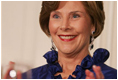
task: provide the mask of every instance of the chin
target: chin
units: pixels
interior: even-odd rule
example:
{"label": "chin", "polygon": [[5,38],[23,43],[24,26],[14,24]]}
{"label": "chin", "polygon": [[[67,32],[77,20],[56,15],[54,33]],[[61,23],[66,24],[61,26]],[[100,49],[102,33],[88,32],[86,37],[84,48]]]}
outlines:
{"label": "chin", "polygon": [[64,48],[59,50],[61,51],[61,52],[65,54],[69,54],[75,52],[73,51],[76,51],[71,48]]}

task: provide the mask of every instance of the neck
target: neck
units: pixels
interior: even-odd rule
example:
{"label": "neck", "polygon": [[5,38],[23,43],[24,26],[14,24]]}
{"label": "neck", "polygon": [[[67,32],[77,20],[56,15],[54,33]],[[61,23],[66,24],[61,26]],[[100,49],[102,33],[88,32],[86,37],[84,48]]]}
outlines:
{"label": "neck", "polygon": [[[63,72],[66,72],[64,73],[69,72],[70,72],[71,75],[72,73],[75,69],[77,65],[80,65],[85,56],[86,57],[89,53],[88,48],[84,48],[86,49],[83,49],[77,53],[66,53],[68,54],[64,53],[58,52],[58,61],[61,66],[63,70]],[[68,55],[69,55],[69,56],[68,57]]]}

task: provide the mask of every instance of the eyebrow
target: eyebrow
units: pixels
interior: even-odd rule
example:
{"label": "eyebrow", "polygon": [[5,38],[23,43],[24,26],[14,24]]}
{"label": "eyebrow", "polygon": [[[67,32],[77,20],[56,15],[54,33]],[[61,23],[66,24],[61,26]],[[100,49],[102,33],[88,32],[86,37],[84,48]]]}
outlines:
{"label": "eyebrow", "polygon": [[[68,14],[77,13],[77,12],[84,13],[81,11],[72,11]],[[56,13],[60,13],[62,12],[56,11],[51,11]]]}
{"label": "eyebrow", "polygon": [[76,12],[84,13],[81,11],[73,11],[69,13],[78,13]]}

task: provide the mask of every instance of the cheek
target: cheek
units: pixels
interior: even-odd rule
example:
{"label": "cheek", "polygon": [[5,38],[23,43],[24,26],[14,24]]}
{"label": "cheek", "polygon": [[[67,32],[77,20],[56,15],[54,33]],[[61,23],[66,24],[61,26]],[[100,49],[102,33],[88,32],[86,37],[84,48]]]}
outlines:
{"label": "cheek", "polygon": [[81,21],[75,21],[71,22],[71,26],[73,26],[75,28],[76,32],[81,33],[90,34],[91,32],[91,23],[89,21],[83,20],[79,20]]}
{"label": "cheek", "polygon": [[49,24],[49,30],[51,35],[56,34],[58,28],[58,24],[54,21],[51,21],[50,19]]}

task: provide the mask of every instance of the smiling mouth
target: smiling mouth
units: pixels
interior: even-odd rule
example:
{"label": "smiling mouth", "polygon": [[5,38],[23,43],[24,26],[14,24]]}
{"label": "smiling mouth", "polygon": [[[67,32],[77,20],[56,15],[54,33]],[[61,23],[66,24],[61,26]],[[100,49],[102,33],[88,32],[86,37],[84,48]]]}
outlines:
{"label": "smiling mouth", "polygon": [[77,37],[74,35],[59,35],[59,38],[63,41],[71,41],[75,39]]}

